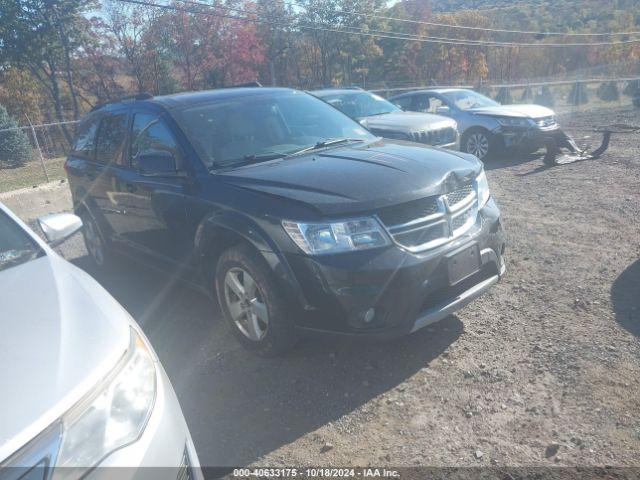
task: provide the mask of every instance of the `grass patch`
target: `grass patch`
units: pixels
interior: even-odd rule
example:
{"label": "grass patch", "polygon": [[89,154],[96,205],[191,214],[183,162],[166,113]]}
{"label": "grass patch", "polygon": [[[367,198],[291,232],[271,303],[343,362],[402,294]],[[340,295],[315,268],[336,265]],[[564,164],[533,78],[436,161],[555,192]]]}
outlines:
{"label": "grass patch", "polygon": [[[22,166],[13,168],[0,168],[0,192],[5,192],[22,188],[36,186],[45,183],[46,179],[40,161],[29,161]],[[45,160],[45,164],[49,177],[50,182],[66,178],[64,167],[65,157],[51,159]]]}

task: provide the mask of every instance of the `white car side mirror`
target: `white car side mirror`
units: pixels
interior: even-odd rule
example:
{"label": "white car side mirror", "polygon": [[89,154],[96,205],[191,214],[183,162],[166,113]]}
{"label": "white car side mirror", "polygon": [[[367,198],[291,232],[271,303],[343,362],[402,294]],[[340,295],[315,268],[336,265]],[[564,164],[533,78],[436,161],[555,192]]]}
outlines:
{"label": "white car side mirror", "polygon": [[81,220],[78,216],[71,213],[60,213],[56,214],[50,214],[38,218],[39,225],[48,243],[54,246],[59,244],[81,229],[83,225]]}

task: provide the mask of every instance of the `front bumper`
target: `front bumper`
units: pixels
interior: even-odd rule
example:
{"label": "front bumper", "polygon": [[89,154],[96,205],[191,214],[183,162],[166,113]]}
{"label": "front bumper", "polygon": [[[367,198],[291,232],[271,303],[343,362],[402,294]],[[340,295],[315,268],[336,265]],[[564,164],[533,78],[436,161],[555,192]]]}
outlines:
{"label": "front bumper", "polygon": [[[300,333],[339,334],[378,338],[390,338],[410,333],[444,318],[487,291],[505,272],[503,256],[506,240],[500,221],[500,213],[492,198],[480,211],[476,223],[466,234],[443,246],[426,252],[411,253],[395,245],[384,249],[325,256],[310,257],[290,254],[287,259],[303,291],[307,306],[297,312]],[[451,253],[476,244],[481,255],[481,269],[472,276],[451,286],[447,274],[447,258]],[[370,309],[374,309],[373,321],[366,315]]]}
{"label": "front bumper", "polygon": [[509,149],[515,148],[527,151],[534,151],[546,146],[549,140],[554,139],[562,131],[557,124],[553,126],[545,128],[535,127],[526,128],[508,127],[501,127],[495,133],[499,134],[503,139],[505,147]]}

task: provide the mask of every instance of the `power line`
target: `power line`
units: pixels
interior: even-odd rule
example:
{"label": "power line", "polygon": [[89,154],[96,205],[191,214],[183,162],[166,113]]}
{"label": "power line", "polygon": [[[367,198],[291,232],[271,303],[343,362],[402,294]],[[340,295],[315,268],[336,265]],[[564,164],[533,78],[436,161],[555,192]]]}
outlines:
{"label": "power line", "polygon": [[[575,36],[579,37],[590,36],[623,36],[640,35],[640,31],[626,32],[587,33],[575,33],[546,31],[529,31],[501,29],[467,26],[415,20],[382,15],[353,10],[350,11],[342,10],[338,13],[345,14],[362,16],[372,18],[376,18],[401,22],[447,28],[489,32],[494,33],[524,34],[528,35],[549,36]],[[284,3],[309,9],[309,7],[299,2],[292,0],[283,0]]]}
{"label": "power line", "polygon": [[[304,30],[321,31],[340,33],[378,38],[383,38],[414,41],[425,43],[447,44],[471,46],[518,47],[555,47],[606,46],[639,43],[640,39],[609,42],[575,43],[535,43],[501,42],[478,40],[468,40],[442,37],[422,36],[391,31],[373,31],[355,27],[347,26],[339,28],[324,24],[304,25],[299,23],[296,27]],[[158,8],[187,13],[233,19],[246,22],[273,25],[281,27],[293,27],[294,25],[287,23],[277,22],[255,18],[243,17],[209,11],[188,9],[170,5],[153,3],[140,0],[115,0],[120,2]],[[184,3],[210,8],[219,8],[255,15],[259,12],[245,10],[232,7],[211,5],[204,3],[187,0],[177,0]],[[343,30],[348,27],[353,30]]]}
{"label": "power line", "polygon": [[[549,46],[554,47],[577,46],[593,46],[616,45],[640,42],[640,39],[635,39],[623,41],[601,42],[565,43],[537,43],[515,42],[505,42],[489,40],[482,40],[462,39],[432,36],[427,36],[415,34],[385,30],[377,30],[367,29],[366,31],[358,27],[345,25],[341,27],[355,29],[360,33],[377,33],[385,35],[388,34],[407,37],[407,39],[426,40],[432,40],[432,43],[448,43],[463,42],[462,45],[506,46],[511,47],[521,46],[528,47]],[[176,0],[183,3],[201,7],[216,8],[239,12],[246,14],[256,14],[259,12],[222,5],[213,5],[206,3],[193,0]],[[308,8],[301,4],[292,0],[283,0],[283,4],[288,4],[300,6],[304,8]],[[372,15],[365,13],[361,14],[370,16]],[[475,29],[477,27],[463,27]],[[406,21],[416,22],[418,21],[407,20]],[[330,28],[336,28],[330,25],[329,25]],[[340,13],[350,13],[344,11]],[[417,22],[420,23],[429,23],[427,22]],[[325,24],[315,24],[318,25],[327,25]],[[480,31],[485,29],[478,28]],[[392,17],[383,17],[386,18],[394,18]]]}

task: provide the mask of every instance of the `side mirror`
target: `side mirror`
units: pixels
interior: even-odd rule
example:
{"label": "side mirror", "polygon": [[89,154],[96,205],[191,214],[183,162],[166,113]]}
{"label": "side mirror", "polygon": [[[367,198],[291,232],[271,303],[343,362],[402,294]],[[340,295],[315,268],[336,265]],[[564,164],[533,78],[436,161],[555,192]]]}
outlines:
{"label": "side mirror", "polygon": [[83,224],[81,219],[77,216],[71,213],[60,213],[56,214],[50,214],[38,218],[38,223],[48,243],[55,246],[61,243],[82,228]]}
{"label": "side mirror", "polygon": [[400,105],[396,103],[393,104],[401,110],[404,111],[405,109]]}
{"label": "side mirror", "polygon": [[172,153],[165,150],[150,150],[137,157],[138,166],[141,174],[148,176],[175,176],[177,173],[176,159]]}
{"label": "side mirror", "polygon": [[440,106],[436,108],[436,113],[437,115],[448,116],[451,114],[451,110],[449,106]]}

